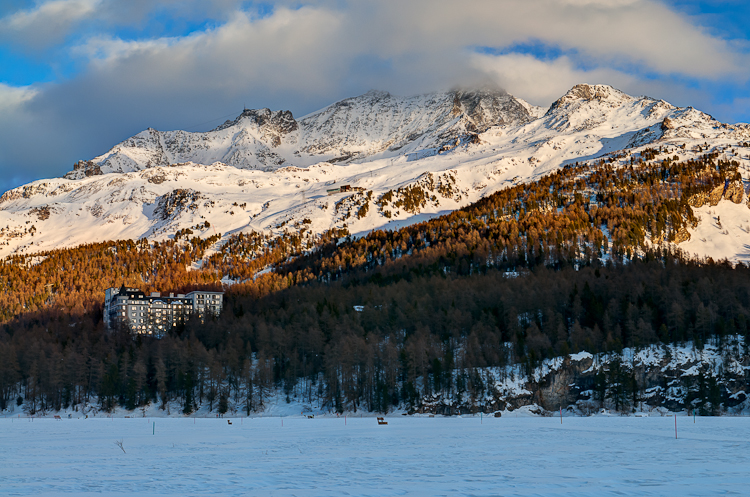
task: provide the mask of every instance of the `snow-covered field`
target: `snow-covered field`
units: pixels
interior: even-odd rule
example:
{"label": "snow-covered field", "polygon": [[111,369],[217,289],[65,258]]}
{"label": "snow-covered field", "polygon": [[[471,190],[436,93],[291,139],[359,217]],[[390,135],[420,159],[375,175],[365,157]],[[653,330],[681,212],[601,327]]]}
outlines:
{"label": "snow-covered field", "polygon": [[[561,418],[518,417],[508,414],[501,418],[457,417],[387,417],[388,426],[379,426],[374,417],[322,418],[285,417],[232,419],[180,418],[40,419],[0,418],[0,495],[51,495],[95,493],[101,495],[220,495],[319,496],[348,495],[388,496],[397,495],[588,495],[687,496],[729,494],[746,495],[750,479],[750,417],[696,418],[677,416],[679,438],[675,440],[674,417],[569,417]],[[124,452],[114,443],[121,440]]]}

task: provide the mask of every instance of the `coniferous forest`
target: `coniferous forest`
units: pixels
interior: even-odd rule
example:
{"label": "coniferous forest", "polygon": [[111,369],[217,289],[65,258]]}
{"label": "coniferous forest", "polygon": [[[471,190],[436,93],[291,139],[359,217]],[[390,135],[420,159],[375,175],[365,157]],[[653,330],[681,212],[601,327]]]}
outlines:
{"label": "coniferous forest", "polygon": [[[185,415],[206,404],[222,413],[231,405],[250,413],[262,409],[276,391],[337,411],[388,411],[397,407],[416,410],[426,397],[442,393],[480,398],[490,389],[481,369],[515,365],[527,374],[547,359],[579,352],[614,352],[657,344],[724,344],[732,337],[747,337],[750,320],[750,269],[741,264],[688,258],[676,246],[697,221],[692,208],[716,200],[738,177],[737,164],[719,159],[717,153],[682,163],[666,150],[650,149],[620,168],[605,160],[568,166],[531,184],[511,187],[451,214],[395,231],[380,231],[352,240],[344,227],[319,235],[311,245],[297,233],[233,235],[208,257],[207,252],[220,238],[176,237],[165,242],[116,241],[11,258],[0,264],[0,410],[21,402],[29,412],[56,410],[95,401],[106,411],[118,406],[134,409],[151,402],[178,402]],[[148,291],[183,292],[198,288],[219,289],[225,275],[240,282],[227,288],[223,314],[203,322],[194,318],[162,338],[132,335],[128,329],[105,331],[102,320],[103,290],[123,284]],[[415,213],[430,194],[417,187],[389,194]],[[645,386],[628,377],[628,394],[634,399]],[[202,259],[201,268],[190,268],[194,261]]]}

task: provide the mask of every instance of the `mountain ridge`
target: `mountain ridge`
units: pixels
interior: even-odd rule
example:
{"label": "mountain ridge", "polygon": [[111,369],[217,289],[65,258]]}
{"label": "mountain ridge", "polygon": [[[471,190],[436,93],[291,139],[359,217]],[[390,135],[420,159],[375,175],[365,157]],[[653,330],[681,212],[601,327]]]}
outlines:
{"label": "mountain ridge", "polygon": [[[453,90],[409,97],[396,97],[387,92],[371,91],[362,95],[345,99],[296,120],[290,111],[263,109],[245,109],[238,117],[207,132],[161,131],[149,128],[121,142],[104,154],[90,160],[103,172],[133,172],[144,168],[190,162],[205,164],[219,162],[245,169],[272,169],[285,166],[305,167],[323,161],[348,162],[356,158],[361,159],[381,153],[393,155],[403,150],[412,151],[418,148],[448,148],[463,136],[485,131],[489,126],[527,122],[533,119],[534,108],[501,90],[481,90],[471,91]],[[69,179],[81,179],[82,174],[74,169],[65,176]]]}

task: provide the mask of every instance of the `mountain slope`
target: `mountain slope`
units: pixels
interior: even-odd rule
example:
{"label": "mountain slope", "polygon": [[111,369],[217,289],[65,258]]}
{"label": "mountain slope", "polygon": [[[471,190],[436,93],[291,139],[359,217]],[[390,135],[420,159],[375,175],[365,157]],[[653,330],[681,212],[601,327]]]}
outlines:
{"label": "mountain slope", "polygon": [[[632,97],[605,85],[576,85],[545,113],[502,91],[446,92],[404,98],[377,91],[341,101],[296,121],[287,111],[251,110],[207,133],[144,131],[92,161],[82,162],[64,178],[37,181],[7,192],[0,198],[0,257],[111,239],[167,239],[183,228],[205,235],[255,231],[270,235],[303,230],[307,238],[337,226],[358,235],[380,228],[395,228],[463,207],[510,185],[532,181],[567,164],[605,159],[624,167],[656,145],[681,160],[698,160],[708,152],[738,161],[742,177],[747,181],[750,149],[737,146],[750,140],[748,125],[725,125],[694,109],[678,107],[646,97]],[[690,252],[739,260],[749,259],[750,212],[743,203],[732,206],[719,225],[700,224],[689,243]],[[414,204],[403,197],[418,188],[424,198]],[[354,189],[328,195],[328,191],[347,184]],[[713,241],[714,233],[723,236],[720,250]],[[712,205],[701,216],[708,222]]]}

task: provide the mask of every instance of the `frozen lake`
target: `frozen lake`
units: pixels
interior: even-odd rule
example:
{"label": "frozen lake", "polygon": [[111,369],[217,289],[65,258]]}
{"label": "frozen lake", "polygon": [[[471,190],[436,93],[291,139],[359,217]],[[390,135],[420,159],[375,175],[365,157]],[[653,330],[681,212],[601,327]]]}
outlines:
{"label": "frozen lake", "polygon": [[[76,419],[69,420],[0,418],[0,495],[51,495],[95,493],[101,495],[267,495],[271,496],[516,495],[589,495],[680,496],[728,494],[747,495],[750,481],[750,418],[732,417],[710,418],[677,417],[679,438],[675,440],[674,417],[619,417],[563,418],[498,418],[421,418],[392,416],[387,426],[378,426],[374,418],[296,418],[276,418],[233,419],[231,427],[225,419],[150,418]],[[113,442],[122,440],[125,453]]]}

